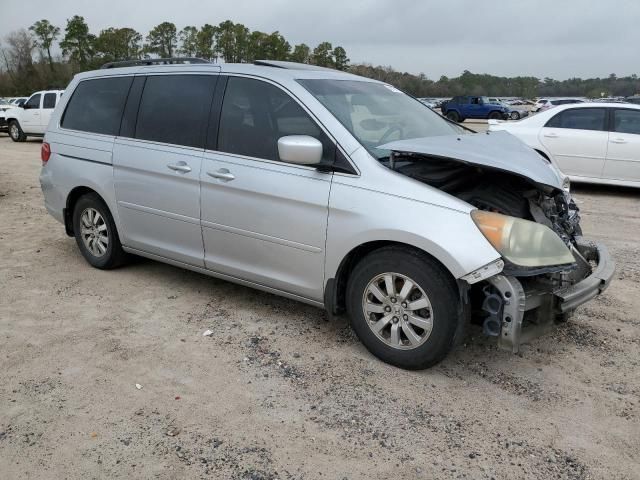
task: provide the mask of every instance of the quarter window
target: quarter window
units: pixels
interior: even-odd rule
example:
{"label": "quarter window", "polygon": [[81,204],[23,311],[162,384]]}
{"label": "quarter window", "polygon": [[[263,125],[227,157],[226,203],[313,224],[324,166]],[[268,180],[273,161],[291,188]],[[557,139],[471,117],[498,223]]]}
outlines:
{"label": "quarter window", "polygon": [[318,139],[323,145],[323,161],[332,162],[336,148],[328,137],[294,99],[277,87],[262,81],[232,76],[228,81],[222,108],[218,139],[218,150],[225,152],[270,160],[279,160],[277,144],[279,138],[288,135],[307,135]]}
{"label": "quarter window", "polygon": [[203,148],[207,121],[217,77],[212,75],[165,75],[163,76],[149,76],[146,81],[142,96],[136,125],[135,138],[185,146]]}
{"label": "quarter window", "polygon": [[47,93],[44,95],[43,104],[43,109],[51,109],[55,108],[57,96],[56,93]]}
{"label": "quarter window", "polygon": [[61,127],[70,129],[92,133],[111,135],[118,135],[124,106],[133,77],[114,77],[101,79],[85,80],[79,83],[72,95],[61,121]]}
{"label": "quarter window", "polygon": [[24,109],[36,109],[40,108],[40,104],[41,94],[37,94],[33,96],[24,104]]}
{"label": "quarter window", "polygon": [[544,127],[574,129],[601,131],[606,130],[605,125],[606,111],[602,108],[575,108],[562,111],[550,119]]}
{"label": "quarter window", "polygon": [[639,134],[640,136],[640,111],[626,109],[614,110],[614,126],[613,131],[620,133]]}

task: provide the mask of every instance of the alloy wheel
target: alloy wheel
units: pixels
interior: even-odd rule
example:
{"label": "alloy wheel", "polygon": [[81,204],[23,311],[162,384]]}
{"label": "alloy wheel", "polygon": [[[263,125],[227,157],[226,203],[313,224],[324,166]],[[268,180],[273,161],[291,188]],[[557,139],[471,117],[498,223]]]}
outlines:
{"label": "alloy wheel", "polygon": [[102,257],[107,251],[109,243],[109,233],[106,222],[100,212],[93,208],[86,208],[82,213],[80,219],[81,238],[86,248],[96,257]]}
{"label": "alloy wheel", "polygon": [[363,311],[367,324],[374,334],[387,345],[397,349],[408,350],[416,348],[424,343],[430,336],[433,326],[433,312],[430,300],[422,288],[412,279],[402,274],[387,272],[377,276],[370,281],[363,294],[362,305]]}

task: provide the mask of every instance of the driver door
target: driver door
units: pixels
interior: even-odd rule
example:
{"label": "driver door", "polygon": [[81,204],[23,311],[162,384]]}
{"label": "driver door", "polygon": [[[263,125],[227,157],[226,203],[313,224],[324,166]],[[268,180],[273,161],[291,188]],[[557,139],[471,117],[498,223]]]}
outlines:
{"label": "driver door", "polygon": [[20,116],[20,125],[23,131],[27,133],[41,133],[41,102],[42,96],[39,92],[30,97],[23,107],[23,111]]}
{"label": "driver door", "polygon": [[333,159],[336,146],[304,109],[287,93],[275,85],[258,79],[231,76],[220,80],[219,91],[225,91],[221,110],[212,109],[211,129],[201,171],[201,222],[205,253],[205,267],[214,271],[316,301],[323,300],[325,246],[329,196],[332,174],[321,172],[311,166],[294,165],[280,161],[277,148],[278,138],[289,135],[311,135],[323,143],[323,159]]}

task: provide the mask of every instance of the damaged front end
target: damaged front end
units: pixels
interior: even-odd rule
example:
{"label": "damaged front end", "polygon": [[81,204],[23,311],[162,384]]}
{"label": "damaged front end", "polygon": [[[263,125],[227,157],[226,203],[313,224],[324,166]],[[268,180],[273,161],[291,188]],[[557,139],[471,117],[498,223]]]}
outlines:
{"label": "damaged front end", "polygon": [[566,321],[575,308],[596,296],[608,286],[615,269],[614,263],[604,246],[584,239],[581,232],[579,209],[571,197],[560,173],[545,159],[510,134],[484,134],[397,141],[380,147],[391,151],[391,155],[381,161],[393,170],[439,189],[476,207],[472,215],[479,229],[502,256],[500,260],[464,277],[472,320],[482,324],[485,334],[498,337],[500,347],[516,352],[521,344],[548,331],[556,323]]}

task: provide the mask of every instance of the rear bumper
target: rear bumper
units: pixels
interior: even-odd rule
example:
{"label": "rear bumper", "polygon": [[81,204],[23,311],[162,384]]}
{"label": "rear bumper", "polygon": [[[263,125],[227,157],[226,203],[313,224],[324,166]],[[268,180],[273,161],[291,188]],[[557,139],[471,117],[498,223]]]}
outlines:
{"label": "rear bumper", "polygon": [[582,271],[586,272],[582,278],[574,279],[565,278],[552,281],[533,280],[504,275],[497,275],[487,280],[495,289],[501,300],[493,303],[500,306],[485,310],[490,314],[490,319],[500,324],[498,342],[500,347],[515,352],[519,350],[520,345],[553,329],[556,323],[563,320],[579,306],[589,301],[601,293],[608,287],[615,272],[615,263],[604,245],[580,239],[575,255],[581,258],[585,266]]}

